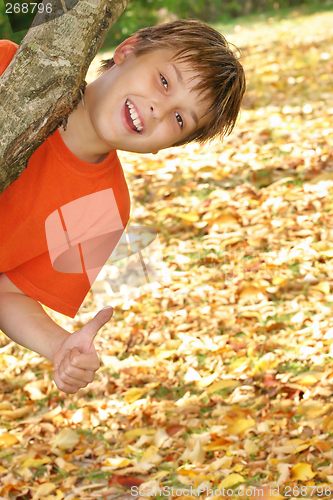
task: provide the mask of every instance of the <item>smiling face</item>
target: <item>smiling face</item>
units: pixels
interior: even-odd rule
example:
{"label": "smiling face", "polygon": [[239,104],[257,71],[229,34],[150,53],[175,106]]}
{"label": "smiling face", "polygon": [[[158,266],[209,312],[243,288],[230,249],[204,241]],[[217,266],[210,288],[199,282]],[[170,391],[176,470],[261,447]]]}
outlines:
{"label": "smiling face", "polygon": [[203,101],[196,91],[192,90],[198,81],[197,73],[185,63],[172,59],[175,51],[168,49],[158,49],[139,56],[133,53],[135,38],[132,37],[119,46],[114,55],[115,65],[86,87],[85,97],[86,105],[89,115],[89,120],[96,143],[104,144],[107,151],[115,149],[140,153],[153,153],[183,140],[193,132],[207,123],[209,117],[205,115],[209,103]]}

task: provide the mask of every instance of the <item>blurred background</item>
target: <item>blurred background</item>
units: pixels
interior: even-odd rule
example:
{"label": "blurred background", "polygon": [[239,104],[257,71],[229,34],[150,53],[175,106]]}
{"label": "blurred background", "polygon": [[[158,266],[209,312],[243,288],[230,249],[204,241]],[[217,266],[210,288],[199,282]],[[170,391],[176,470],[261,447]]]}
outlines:
{"label": "blurred background", "polygon": [[[306,498],[314,498],[313,484],[322,484],[315,498],[332,497],[333,471],[333,187],[333,0],[131,0],[123,15],[109,33],[101,51],[90,66],[87,82],[94,77],[101,57],[111,56],[114,47],[141,27],[177,18],[196,18],[210,23],[240,49],[248,85],[237,127],[223,142],[166,149],[153,156],[118,152],[132,195],[131,225],[150,227],[158,234],[164,261],[171,275],[171,284],[116,306],[107,287],[99,289],[98,304],[90,292],[74,321],[48,310],[57,323],[70,331],[80,328],[104,305],[115,305],[114,317],[97,337],[95,343],[102,364],[94,382],[72,397],[64,398],[53,384],[51,363],[0,335],[0,498],[35,499],[57,489],[57,495],[42,496],[45,500],[108,499],[128,500],[131,485],[171,485],[176,488],[203,485],[226,487],[242,482],[245,486],[277,484],[294,488],[299,480],[312,487]],[[12,33],[0,0],[0,36],[19,43],[26,32]],[[303,487],[295,494],[304,497]],[[135,274],[127,273],[133,284]]]}
{"label": "blurred background", "polygon": [[[254,17],[260,16],[264,18],[278,15],[285,16],[295,7],[302,9],[305,14],[324,10],[331,9],[333,4],[331,0],[222,0],[177,0],[131,0],[122,16],[108,34],[103,47],[104,50],[109,50],[114,47],[137,30],[143,27],[181,18],[195,18],[214,25],[222,23],[224,26],[237,24],[240,18],[246,17],[250,20]],[[27,31],[12,32],[5,10],[5,0],[0,0],[0,39],[9,39],[19,44]],[[22,17],[22,27],[26,27],[26,16]]]}

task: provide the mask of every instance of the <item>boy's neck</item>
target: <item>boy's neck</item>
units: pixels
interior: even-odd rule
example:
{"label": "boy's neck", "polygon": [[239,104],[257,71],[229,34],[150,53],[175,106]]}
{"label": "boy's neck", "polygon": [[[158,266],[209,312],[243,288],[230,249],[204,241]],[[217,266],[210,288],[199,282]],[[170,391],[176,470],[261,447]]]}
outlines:
{"label": "boy's neck", "polygon": [[95,164],[101,163],[108,155],[110,151],[104,151],[98,146],[98,141],[94,141],[92,135],[89,131],[90,130],[87,111],[83,106],[81,101],[72,113],[68,117],[66,131],[63,126],[59,127],[59,131],[63,141],[70,151],[81,160]]}

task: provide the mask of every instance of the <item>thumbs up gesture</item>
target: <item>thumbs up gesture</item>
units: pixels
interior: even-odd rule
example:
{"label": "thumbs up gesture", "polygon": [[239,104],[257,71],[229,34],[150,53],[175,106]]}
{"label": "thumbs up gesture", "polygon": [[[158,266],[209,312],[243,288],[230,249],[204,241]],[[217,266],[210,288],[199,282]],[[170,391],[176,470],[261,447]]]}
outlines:
{"label": "thumbs up gesture", "polygon": [[52,361],[54,365],[54,380],[58,388],[66,393],[73,394],[93,381],[96,372],[99,368],[100,364],[93,342],[98,330],[111,319],[113,312],[113,307],[107,307],[98,312],[96,316],[83,327],[70,335],[62,342],[54,354]]}

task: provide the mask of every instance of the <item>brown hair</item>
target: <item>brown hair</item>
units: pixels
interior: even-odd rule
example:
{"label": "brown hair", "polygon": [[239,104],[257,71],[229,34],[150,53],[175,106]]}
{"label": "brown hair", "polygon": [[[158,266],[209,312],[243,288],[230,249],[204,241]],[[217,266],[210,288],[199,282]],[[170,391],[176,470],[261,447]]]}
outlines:
{"label": "brown hair", "polygon": [[[203,99],[210,103],[207,113],[212,116],[208,123],[195,131],[185,139],[175,145],[185,144],[194,141],[202,143],[217,137],[223,138],[232,131],[236,123],[246,86],[245,75],[238,58],[234,53],[224,36],[204,23],[194,20],[179,20],[155,26],[144,28],[135,33],[137,40],[134,47],[134,54],[138,56],[153,50],[164,48],[176,49],[176,53],[173,59],[188,63],[200,74],[200,81],[193,89],[203,95]],[[113,58],[102,61],[101,73],[114,66]]]}

